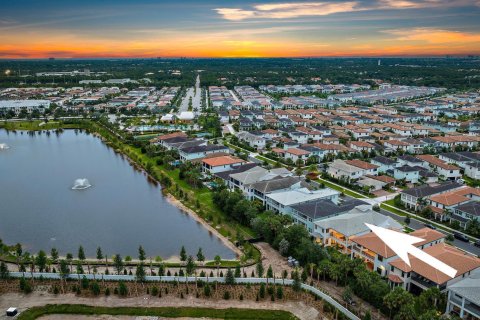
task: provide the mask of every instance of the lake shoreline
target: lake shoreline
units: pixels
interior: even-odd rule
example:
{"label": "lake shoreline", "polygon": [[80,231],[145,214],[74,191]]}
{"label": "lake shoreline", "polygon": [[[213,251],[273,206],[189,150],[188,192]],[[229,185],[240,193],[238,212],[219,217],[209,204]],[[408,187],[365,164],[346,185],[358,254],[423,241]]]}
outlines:
{"label": "lake shoreline", "polygon": [[[169,192],[168,189],[163,187],[159,180],[152,175],[148,173],[141,163],[133,160],[130,155],[134,156],[129,149],[124,149],[125,145],[120,139],[115,143],[114,136],[110,137],[110,134],[117,135],[113,132],[103,132],[103,127],[98,125],[91,128],[86,128],[81,126],[78,128],[66,128],[65,131],[78,129],[82,132],[90,133],[94,138],[99,138],[102,142],[102,144],[110,149],[119,156],[128,162],[133,169],[140,173],[144,172],[144,178],[146,178],[150,184],[155,184],[161,187],[159,192],[163,198],[170,205],[178,209],[179,213],[187,214],[191,219],[192,223],[197,222],[198,228],[202,228],[207,231],[212,241],[217,243],[214,247],[222,245],[224,251],[215,250],[210,253],[208,261],[213,260],[213,255],[217,252],[223,252],[225,255],[225,261],[238,261],[238,257],[243,253],[230,240],[213,227],[209,225],[207,221],[203,220],[197,213]],[[180,260],[177,254],[173,253],[168,255],[161,263],[170,264],[179,264]],[[89,264],[98,264],[102,265],[104,263],[95,259],[95,255],[91,254],[84,263]],[[4,261],[12,262],[10,257],[5,256]],[[138,263],[137,259],[132,259],[133,264]],[[45,131],[51,131],[56,129],[45,129]],[[9,131],[13,129],[0,128]],[[31,131],[19,129],[17,131]],[[160,262],[155,260],[154,265]],[[66,258],[63,254],[60,258]],[[213,234],[217,239],[212,238]],[[152,255],[152,260],[156,259]],[[48,250],[48,247],[42,250]],[[174,224],[180,226],[182,224]],[[109,256],[109,264],[111,260]]]}
{"label": "lake shoreline", "polygon": [[[166,190],[158,180],[145,170],[145,168],[139,164],[129,157],[126,153],[121,150],[112,149],[116,152],[124,156],[131,166],[138,170],[142,171],[146,176],[147,178],[152,180],[159,184],[162,188],[162,196],[164,196],[168,202],[187,214],[191,217],[197,222],[201,224],[204,228],[210,232],[220,240],[224,245],[235,253],[237,259],[242,255],[242,251],[237,247],[228,239],[206,221],[198,215],[198,213],[184,204],[181,200],[177,199],[176,197]],[[94,135],[104,142],[108,147],[108,140],[104,138],[100,133],[94,132]],[[176,259],[171,257],[168,259],[162,261],[166,262],[177,263],[180,261],[177,256]]]}

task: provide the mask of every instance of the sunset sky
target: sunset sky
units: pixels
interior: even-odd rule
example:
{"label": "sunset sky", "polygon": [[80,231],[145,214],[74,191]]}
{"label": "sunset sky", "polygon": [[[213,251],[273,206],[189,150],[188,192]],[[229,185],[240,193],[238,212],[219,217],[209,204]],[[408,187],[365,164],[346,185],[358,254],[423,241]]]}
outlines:
{"label": "sunset sky", "polygon": [[358,0],[292,1],[180,0],[174,1],[154,0],[102,0],[64,1],[42,0],[4,0],[1,5],[0,24],[0,58],[31,58],[54,57],[60,58],[107,57],[246,57],[343,56],[404,56],[459,54],[480,54],[480,0]]}

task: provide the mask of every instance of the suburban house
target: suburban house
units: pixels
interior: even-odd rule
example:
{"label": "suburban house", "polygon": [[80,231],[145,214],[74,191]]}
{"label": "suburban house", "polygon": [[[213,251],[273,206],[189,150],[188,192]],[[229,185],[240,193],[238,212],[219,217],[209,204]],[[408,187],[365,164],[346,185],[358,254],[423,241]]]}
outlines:
{"label": "suburban house", "polygon": [[282,191],[298,189],[303,186],[301,177],[295,176],[288,176],[284,177],[282,176],[278,176],[271,179],[252,183],[248,187],[249,191],[248,192],[250,200],[257,200],[261,201],[263,205],[265,205],[266,197],[269,194]]}
{"label": "suburban house", "polygon": [[448,295],[447,306],[446,310],[447,314],[454,314],[458,316],[462,319],[468,319],[475,320],[480,319],[480,270],[475,270],[467,277],[447,287]]}
{"label": "suburban house", "polygon": [[467,225],[471,220],[475,220],[480,221],[480,201],[471,201],[464,204],[460,204],[453,209],[453,213],[450,217],[450,220],[454,221],[458,221],[460,226],[465,229]]}
{"label": "suburban house", "polygon": [[351,253],[352,237],[369,233],[370,229],[366,225],[366,223],[386,228],[398,230],[402,230],[402,225],[390,217],[381,214],[371,209],[371,205],[361,205],[343,214],[318,221],[314,223],[313,235],[318,243],[328,246],[338,246],[342,252],[349,254]]}
{"label": "suburban house", "polygon": [[455,278],[451,278],[437,269],[414,256],[410,256],[410,266],[406,264],[403,260],[399,258],[390,262],[390,268],[389,277],[394,278],[397,284],[402,286],[404,289],[414,293],[421,293],[422,291],[432,287],[436,287],[441,291],[445,291],[447,287],[461,280],[469,275],[480,267],[480,259],[474,256],[468,254],[452,246],[443,243],[439,243],[425,248],[423,251],[455,269],[457,273]]}
{"label": "suburban house", "polygon": [[451,152],[447,153],[443,153],[439,155],[439,159],[440,159],[448,163],[452,163],[464,169],[464,174],[469,177],[475,179],[480,179],[480,154],[475,152]]}
{"label": "suburban house", "polygon": [[330,200],[335,203],[337,203],[339,198],[340,192],[329,188],[327,188],[316,190],[310,190],[306,188],[301,188],[293,190],[283,191],[267,194],[265,203],[266,205],[266,209],[283,214],[291,215],[292,210],[292,206],[302,203],[320,200],[321,199],[325,199]]}
{"label": "suburban house", "polygon": [[374,145],[367,142],[361,141],[353,141],[351,142],[350,143],[350,148],[358,152],[367,151],[365,152],[370,152],[374,150],[375,148],[375,146]]}
{"label": "suburban house", "polygon": [[428,168],[428,165],[425,165],[424,161],[410,155],[402,155],[404,156],[399,156],[397,159],[397,166],[408,166],[412,167],[419,166],[425,166],[425,168]]}
{"label": "suburban house", "polygon": [[236,134],[237,138],[241,141],[245,142],[247,144],[251,147],[259,149],[264,149],[266,145],[267,139],[260,135],[256,135],[249,132],[247,132],[243,131]]}
{"label": "suburban house", "polygon": [[397,162],[396,161],[386,157],[380,156],[376,156],[370,160],[371,164],[378,166],[377,172],[378,170],[379,174],[381,172],[385,173],[389,170],[393,170],[395,167]]}
{"label": "suburban house", "polygon": [[[398,257],[375,233],[372,232],[359,236],[351,238],[352,243],[351,258],[359,258],[363,260],[369,270],[378,272],[382,276],[387,276],[389,272],[389,262],[397,259]],[[439,243],[444,241],[445,234],[429,228],[423,228],[408,234],[425,240],[414,245],[418,248],[423,249],[431,245]],[[396,285],[398,282],[398,277],[394,276],[388,278]]]}
{"label": "suburban house", "polygon": [[[435,215],[435,218],[444,221],[449,220],[451,216],[456,215],[455,219],[460,221],[465,226],[468,221],[466,217],[473,218],[478,216],[464,214],[460,211],[458,215],[455,212],[455,207],[462,206],[471,203],[477,203],[480,199],[480,189],[469,187],[464,187],[455,190],[432,196],[429,199],[430,207]],[[471,207],[471,209],[475,210],[476,206]],[[467,210],[468,210],[468,207],[462,207]]]}
{"label": "suburban house", "polygon": [[407,165],[405,165],[398,167],[394,168],[393,173],[395,179],[400,180],[405,179],[406,182],[412,183],[416,183],[419,181],[420,177],[420,169],[416,167],[412,167]]}
{"label": "suburban house", "polygon": [[387,176],[383,175],[379,176],[369,175],[365,175],[365,176],[359,179],[356,183],[360,186],[366,188],[371,192],[377,191],[382,189],[386,187],[390,187],[394,185],[396,181],[394,178]]}
{"label": "suburban house", "polygon": [[269,170],[258,166],[252,168],[242,172],[234,173],[228,175],[228,187],[231,189],[238,189],[242,191],[246,197],[251,198],[250,189],[250,185],[257,182],[262,181],[267,181],[277,177],[285,177],[294,175],[290,171],[284,168],[277,168]]}
{"label": "suburban house", "polygon": [[225,155],[227,156],[222,156],[210,158],[206,158],[202,160],[202,170],[203,172],[212,174],[225,171],[231,170],[243,164],[247,163],[247,161],[230,155]]}
{"label": "suburban house", "polygon": [[416,210],[421,209],[428,204],[428,199],[432,196],[448,192],[463,187],[463,186],[455,182],[445,182],[436,186],[423,185],[418,187],[403,190],[401,193],[401,202],[408,208]]}
{"label": "suburban house", "polygon": [[314,223],[320,220],[339,215],[349,211],[358,206],[368,204],[363,201],[353,198],[349,198],[342,202],[336,203],[328,199],[322,199],[315,201],[311,201],[304,203],[302,203],[291,206],[292,209],[290,215],[295,223],[302,224],[312,235],[314,227]]}
{"label": "suburban house", "polygon": [[360,178],[365,175],[376,175],[378,166],[372,164],[364,161],[358,160],[347,160],[335,159],[329,166],[327,170],[328,174],[337,179],[349,181],[356,180]]}
{"label": "suburban house", "polygon": [[416,157],[423,161],[425,165],[431,168],[441,176],[442,176],[449,180],[455,180],[461,177],[460,168],[454,165],[449,164],[432,155],[420,155]]}
{"label": "suburban house", "polygon": [[196,146],[183,148],[178,150],[180,157],[181,161],[190,161],[196,159],[203,158],[209,154],[222,152],[229,153],[228,147],[221,145],[199,145],[201,146]]}
{"label": "suburban house", "polygon": [[299,160],[305,161],[306,160],[307,160],[310,154],[310,152],[302,149],[294,148],[290,148],[285,151],[285,157],[286,159],[290,159],[295,163]]}

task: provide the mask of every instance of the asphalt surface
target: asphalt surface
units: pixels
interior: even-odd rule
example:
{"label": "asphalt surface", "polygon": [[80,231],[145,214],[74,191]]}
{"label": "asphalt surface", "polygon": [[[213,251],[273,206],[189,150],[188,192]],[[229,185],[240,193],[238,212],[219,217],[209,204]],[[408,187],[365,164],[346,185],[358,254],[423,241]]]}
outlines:
{"label": "asphalt surface", "polygon": [[196,87],[196,92],[193,87],[187,89],[187,92],[180,106],[179,112],[188,111],[188,109],[190,97],[192,98],[192,109],[198,109],[197,113],[200,112],[201,100],[200,76],[197,76],[195,87]]}

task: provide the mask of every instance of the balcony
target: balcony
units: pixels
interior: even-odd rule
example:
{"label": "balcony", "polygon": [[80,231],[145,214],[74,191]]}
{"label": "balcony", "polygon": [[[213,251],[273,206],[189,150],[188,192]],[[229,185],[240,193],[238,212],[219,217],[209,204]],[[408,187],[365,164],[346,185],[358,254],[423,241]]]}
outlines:
{"label": "balcony", "polygon": [[[478,306],[466,300],[465,302],[464,311],[465,311],[471,315],[471,317],[465,317],[468,319],[480,319],[480,306]],[[461,308],[462,304],[462,300],[456,297],[454,296],[456,295],[451,294],[449,301]],[[465,314],[464,317],[466,316]]]}
{"label": "balcony", "polygon": [[411,281],[416,283],[416,285],[424,289],[428,289],[432,287],[436,287],[437,285],[437,284],[431,281],[420,276],[415,274],[411,276]]}

